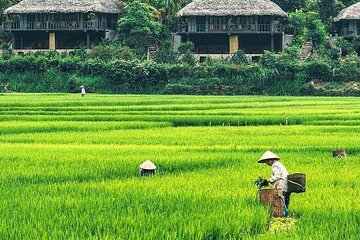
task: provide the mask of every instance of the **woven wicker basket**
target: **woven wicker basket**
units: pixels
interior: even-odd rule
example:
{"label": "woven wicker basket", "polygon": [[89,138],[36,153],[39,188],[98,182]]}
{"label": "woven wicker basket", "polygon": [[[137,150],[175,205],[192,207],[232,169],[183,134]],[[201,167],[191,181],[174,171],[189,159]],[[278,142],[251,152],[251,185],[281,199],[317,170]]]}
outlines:
{"label": "woven wicker basket", "polygon": [[262,204],[266,204],[270,206],[273,218],[274,217],[282,217],[283,215],[283,202],[281,198],[282,194],[282,190],[280,189],[260,189],[259,192],[259,197],[260,201]]}

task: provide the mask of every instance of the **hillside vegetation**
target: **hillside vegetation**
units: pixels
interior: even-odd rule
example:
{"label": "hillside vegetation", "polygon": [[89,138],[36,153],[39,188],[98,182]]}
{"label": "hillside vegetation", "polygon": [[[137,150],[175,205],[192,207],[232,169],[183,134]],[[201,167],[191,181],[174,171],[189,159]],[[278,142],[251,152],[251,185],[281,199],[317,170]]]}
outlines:
{"label": "hillside vegetation", "polygon": [[[203,94],[234,95],[244,94],[285,95],[326,95],[337,96],[350,95],[355,96],[359,95],[360,76],[358,55],[360,46],[360,37],[355,37],[351,42],[340,37],[334,38],[329,36],[336,36],[339,27],[332,20],[341,10],[357,1],[319,0],[275,0],[288,14],[288,18],[285,22],[285,33],[294,35],[294,41],[281,53],[265,52],[259,62],[249,62],[241,49],[233,57],[225,59],[209,59],[203,64],[198,63],[192,53],[192,43],[184,43],[176,50],[172,49],[170,33],[175,31],[177,22],[175,15],[177,11],[187,4],[189,0],[161,1],[128,1],[123,16],[118,22],[119,40],[115,42],[104,41],[98,46],[86,52],[83,48],[76,49],[68,56],[51,51],[47,53],[36,53],[30,56],[12,56],[8,43],[10,39],[6,33],[0,32],[2,55],[0,62],[0,91],[27,92],[77,92],[80,85],[85,85],[90,92],[105,93],[126,93]],[[160,49],[153,57],[152,61],[146,61],[147,45],[147,35],[150,31],[160,40]],[[305,61],[300,60],[301,47],[307,42],[313,42],[314,51],[310,58]],[[17,1],[2,1],[0,10],[12,5]],[[7,17],[2,15],[3,20]]]}

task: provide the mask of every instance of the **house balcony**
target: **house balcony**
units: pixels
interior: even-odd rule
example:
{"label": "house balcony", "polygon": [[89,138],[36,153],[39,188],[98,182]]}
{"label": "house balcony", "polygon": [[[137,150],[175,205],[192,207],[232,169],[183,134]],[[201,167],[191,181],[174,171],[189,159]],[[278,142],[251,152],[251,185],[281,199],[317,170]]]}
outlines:
{"label": "house balcony", "polygon": [[353,37],[357,36],[360,32],[360,31],[359,27],[358,29],[354,28],[342,28],[340,31],[340,35],[346,37]]}
{"label": "house balcony", "polygon": [[180,34],[189,33],[283,33],[283,26],[279,24],[242,24],[178,24],[178,32],[176,32]]}
{"label": "house balcony", "polygon": [[54,31],[59,30],[63,31],[80,30],[86,31],[87,30],[104,31],[108,29],[115,29],[115,27],[108,27],[106,22],[96,21],[40,21],[28,22],[24,23],[19,21],[8,21],[3,23],[2,28],[6,31]]}

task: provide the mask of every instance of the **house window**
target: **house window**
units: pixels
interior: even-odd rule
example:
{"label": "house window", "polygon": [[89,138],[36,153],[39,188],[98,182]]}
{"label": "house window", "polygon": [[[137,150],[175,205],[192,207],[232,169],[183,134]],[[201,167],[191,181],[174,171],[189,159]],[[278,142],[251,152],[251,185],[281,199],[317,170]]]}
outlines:
{"label": "house window", "polygon": [[48,15],[46,14],[39,14],[38,17],[38,21],[43,21],[44,22],[48,21]]}
{"label": "house window", "polygon": [[209,31],[226,31],[227,29],[228,17],[224,16],[225,17],[210,17],[209,20]]}
{"label": "house window", "polygon": [[270,17],[264,16],[260,16],[262,17],[258,17],[258,31],[264,32],[264,31],[268,32],[272,30],[271,29],[270,22],[271,22]]}
{"label": "house window", "polygon": [[266,16],[262,16],[258,18],[258,23],[261,24],[270,24],[270,18]]}
{"label": "house window", "polygon": [[227,24],[227,17],[210,17],[209,22],[210,24],[214,24],[218,25]]}
{"label": "house window", "polygon": [[34,22],[35,20],[35,15],[33,14],[28,14],[27,17],[27,21],[30,22]]}
{"label": "house window", "polygon": [[246,25],[247,24],[246,21],[246,17],[239,17],[239,16],[235,18],[235,23],[238,24]]}
{"label": "house window", "polygon": [[71,14],[67,14],[63,15],[64,20],[67,21],[78,21],[78,14],[74,13],[69,13]]}

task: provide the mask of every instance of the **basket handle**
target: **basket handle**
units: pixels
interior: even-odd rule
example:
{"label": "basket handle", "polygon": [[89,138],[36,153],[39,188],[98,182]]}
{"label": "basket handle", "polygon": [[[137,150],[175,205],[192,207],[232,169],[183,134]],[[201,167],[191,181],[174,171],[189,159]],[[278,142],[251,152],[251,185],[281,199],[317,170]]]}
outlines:
{"label": "basket handle", "polygon": [[298,183],[290,180],[287,181],[298,186],[302,188],[303,189],[305,189],[305,187]]}

